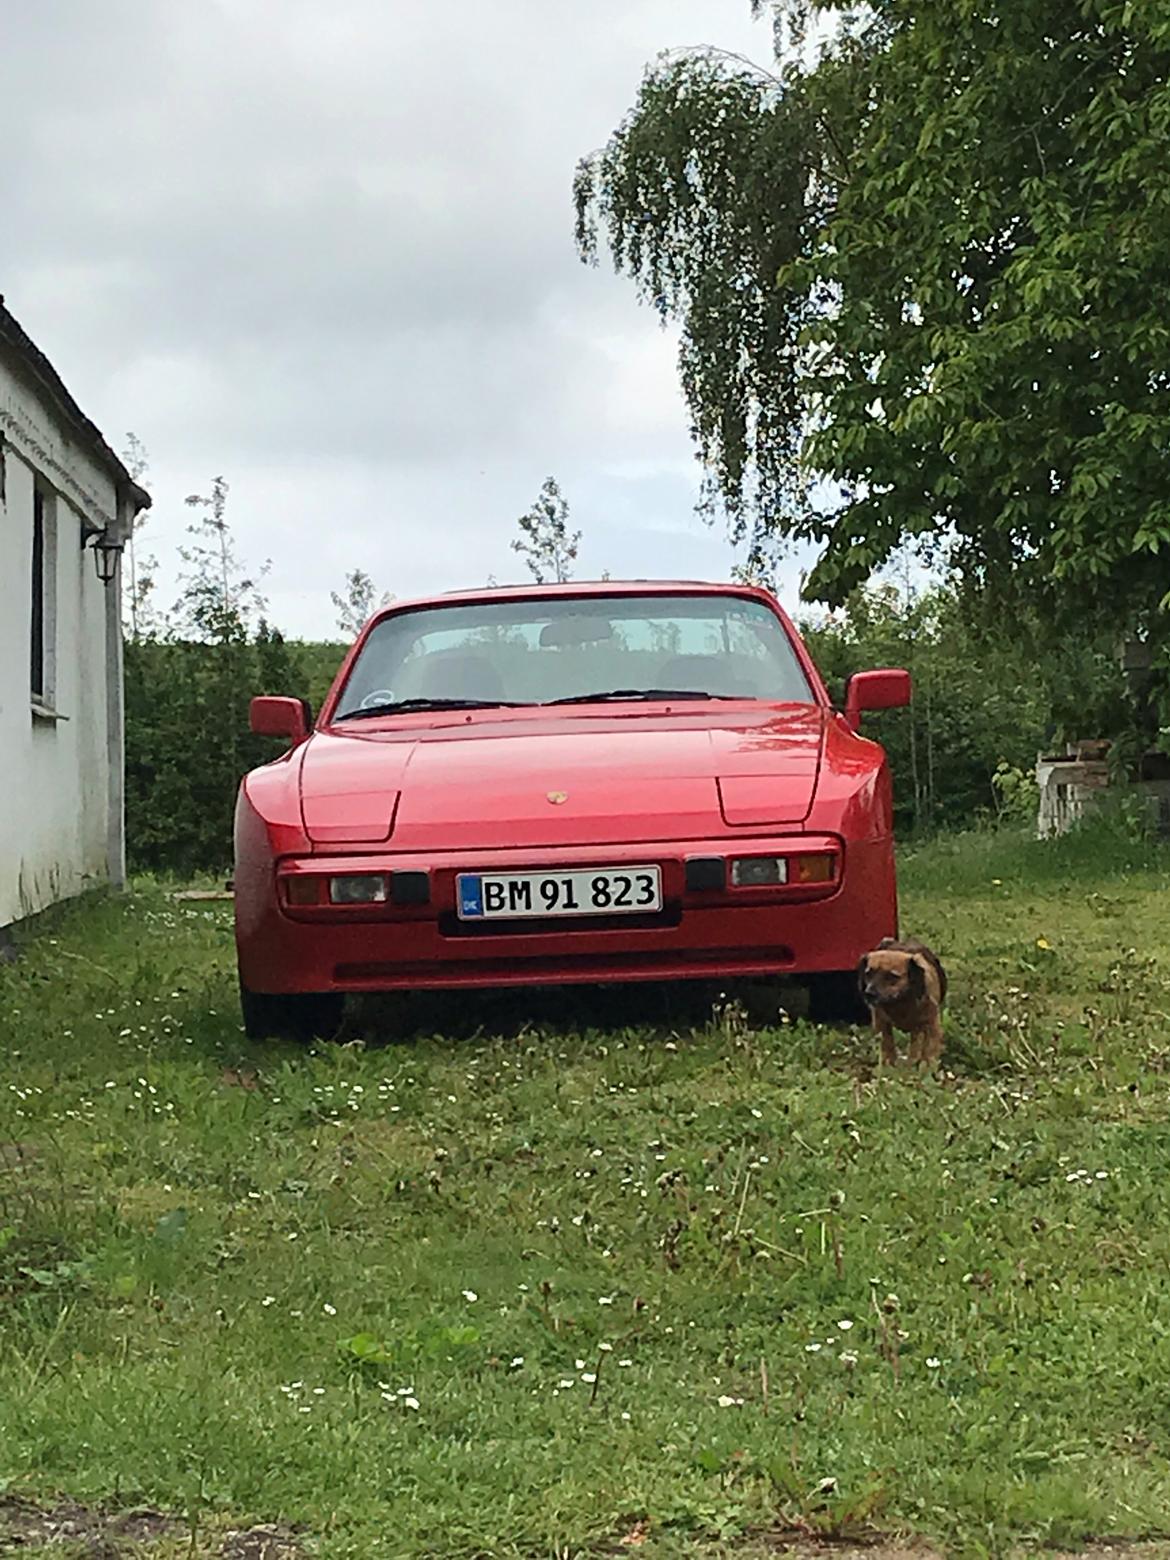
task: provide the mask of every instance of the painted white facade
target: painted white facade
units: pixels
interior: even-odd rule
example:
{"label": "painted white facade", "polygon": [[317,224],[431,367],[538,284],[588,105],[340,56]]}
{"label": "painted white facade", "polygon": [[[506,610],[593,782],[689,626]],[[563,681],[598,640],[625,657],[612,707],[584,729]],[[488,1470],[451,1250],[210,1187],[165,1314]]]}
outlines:
{"label": "painted white facade", "polygon": [[[121,882],[124,872],[122,800],[122,725],[120,581],[104,586],[98,575],[91,541],[99,534],[122,541],[143,498],[90,423],[86,422],[45,360],[5,332],[6,324],[20,331],[0,303],[0,928],[97,884]],[[39,512],[42,538],[43,630],[40,677],[33,673],[34,515]]]}

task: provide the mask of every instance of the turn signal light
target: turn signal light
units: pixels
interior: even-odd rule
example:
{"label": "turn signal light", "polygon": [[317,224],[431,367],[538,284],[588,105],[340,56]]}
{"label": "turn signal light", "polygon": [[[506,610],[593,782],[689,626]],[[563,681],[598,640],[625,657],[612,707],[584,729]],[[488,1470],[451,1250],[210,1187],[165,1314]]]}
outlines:
{"label": "turn signal light", "polygon": [[384,874],[361,874],[331,877],[329,881],[331,902],[336,905],[361,905],[386,903],[388,896],[388,881]]}
{"label": "turn signal light", "polygon": [[805,885],[829,883],[833,881],[836,875],[836,859],[833,854],[813,854],[792,858],[790,862],[789,882]]}

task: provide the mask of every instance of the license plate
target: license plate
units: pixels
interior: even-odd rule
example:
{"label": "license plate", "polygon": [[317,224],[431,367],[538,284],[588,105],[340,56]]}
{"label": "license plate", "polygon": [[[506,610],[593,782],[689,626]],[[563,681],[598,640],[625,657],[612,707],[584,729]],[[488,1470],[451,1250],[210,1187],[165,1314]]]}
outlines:
{"label": "license plate", "polygon": [[662,908],[661,874],[658,866],[639,866],[626,868],[601,868],[551,873],[459,874],[456,884],[458,919],[469,921],[493,919],[542,919],[548,917],[576,917],[655,913]]}

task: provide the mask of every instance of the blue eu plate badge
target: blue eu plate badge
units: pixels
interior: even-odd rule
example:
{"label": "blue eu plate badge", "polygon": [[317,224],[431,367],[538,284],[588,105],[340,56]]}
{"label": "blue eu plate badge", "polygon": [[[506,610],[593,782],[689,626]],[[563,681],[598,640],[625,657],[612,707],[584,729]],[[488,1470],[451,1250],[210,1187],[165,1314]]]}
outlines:
{"label": "blue eu plate badge", "polygon": [[458,885],[461,916],[465,918],[483,917],[483,906],[482,878],[478,875],[460,875]]}

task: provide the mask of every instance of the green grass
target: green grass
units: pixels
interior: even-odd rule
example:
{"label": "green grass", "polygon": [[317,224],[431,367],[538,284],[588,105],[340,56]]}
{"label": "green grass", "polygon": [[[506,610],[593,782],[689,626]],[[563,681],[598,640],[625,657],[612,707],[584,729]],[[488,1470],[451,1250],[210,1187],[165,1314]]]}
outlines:
{"label": "green grass", "polygon": [[[1170,1510],[1170,936],[1168,855],[1101,835],[1045,847],[990,834],[918,848],[903,864],[903,926],[937,946],[952,972],[948,1072],[940,1081],[875,1073],[869,1037],[797,1026],[751,1031],[732,1006],[713,1019],[643,993],[417,1009],[424,1032],[381,1043],[387,1012],[366,1014],[368,1045],[303,1052],[244,1042],[234,1009],[230,917],[224,908],[177,904],[158,886],[67,910],[39,924],[0,986],[0,1492],[162,1508],[193,1525],[193,1555],[227,1519],[301,1523],[321,1556],[763,1553],[761,1534],[792,1528],[925,1534],[953,1553],[998,1554],[1164,1530]],[[643,1522],[645,1544],[609,1549]]]}

